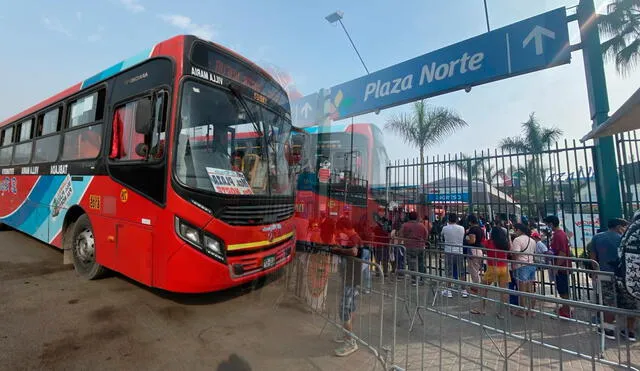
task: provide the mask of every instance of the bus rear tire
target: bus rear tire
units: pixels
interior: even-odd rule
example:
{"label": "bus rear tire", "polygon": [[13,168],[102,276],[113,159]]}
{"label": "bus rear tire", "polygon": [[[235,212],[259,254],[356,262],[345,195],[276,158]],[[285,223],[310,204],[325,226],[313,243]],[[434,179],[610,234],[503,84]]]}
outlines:
{"label": "bus rear tire", "polygon": [[96,262],[96,250],[94,234],[88,216],[85,214],[79,217],[72,227],[73,231],[72,235],[71,246],[73,257],[73,264],[76,271],[81,277],[90,280],[101,278],[106,274],[106,269]]}

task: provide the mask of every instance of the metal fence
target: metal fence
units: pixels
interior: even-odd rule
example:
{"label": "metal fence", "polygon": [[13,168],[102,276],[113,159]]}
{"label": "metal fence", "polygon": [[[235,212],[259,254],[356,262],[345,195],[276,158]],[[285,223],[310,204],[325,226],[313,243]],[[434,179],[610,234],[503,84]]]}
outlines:
{"label": "metal fence", "polygon": [[[557,215],[570,240],[574,257],[586,256],[585,249],[591,239],[601,228],[596,192],[596,175],[593,164],[593,146],[565,140],[537,153],[512,153],[501,150],[476,151],[471,155],[457,154],[442,156],[434,156],[421,163],[417,159],[397,161],[387,167],[386,187],[374,189],[374,197],[390,205],[393,219],[401,219],[403,211],[417,210],[421,216],[435,222],[433,241],[437,241],[438,225],[443,226],[446,213],[456,213],[461,217],[473,213],[483,222],[499,221],[512,224],[522,222],[540,231],[545,242],[549,245],[551,234],[542,221],[545,216],[552,214]],[[638,155],[638,147],[634,133],[619,137],[618,148],[622,187],[626,216],[638,207],[638,192],[636,180],[640,183],[640,168],[635,161]],[[580,290],[589,287],[579,276],[577,283]],[[429,268],[434,268],[429,261]]]}
{"label": "metal fence", "polygon": [[[386,275],[382,266],[391,262],[373,262],[366,259],[336,255],[321,245],[296,255],[296,262],[286,269],[286,293],[293,296],[312,313],[323,318],[325,323],[321,333],[343,335],[342,324],[349,317],[353,327],[346,333],[372,354],[383,369],[408,370],[437,369],[548,369],[605,368],[636,369],[640,361],[640,345],[628,342],[616,332],[615,340],[605,340],[603,329],[622,328],[627,318],[640,313],[603,306],[599,282],[611,278],[609,273],[600,272],[596,262],[572,257],[573,267],[562,267],[572,272],[572,286],[577,289],[575,277],[582,276],[598,294],[589,301],[566,300],[545,294],[539,285],[529,293],[447,278],[442,270],[425,273],[405,269],[413,262],[400,263]],[[377,249],[387,249],[391,256],[404,255],[410,260],[421,255],[407,252],[401,244],[365,243]],[[603,325],[603,312],[613,313],[617,317],[617,325]],[[573,318],[560,318],[558,308],[564,305],[572,307]],[[559,267],[535,261],[539,275]],[[437,254],[441,265],[447,254],[439,250],[435,251],[424,250],[424,260],[427,253]],[[514,260],[483,256],[484,262],[503,261],[510,265]],[[476,314],[472,309],[481,307],[483,301],[489,303],[483,314]],[[348,302],[356,288],[357,300],[352,307]],[[462,295],[462,289],[477,290],[466,297]],[[580,266],[585,261],[592,264],[591,271]],[[443,289],[452,290],[454,295],[443,295]],[[357,271],[363,275],[358,279],[354,278]]]}
{"label": "metal fence", "polygon": [[625,215],[629,216],[633,214],[635,210],[640,209],[640,194],[639,190],[640,184],[640,148],[638,144],[640,141],[637,130],[625,133],[617,134],[615,138],[617,153],[617,159],[623,210]]}
{"label": "metal fence", "polygon": [[[409,210],[415,209],[431,217],[453,212],[461,215],[473,213],[486,221],[498,220],[515,222],[523,219],[533,226],[540,226],[543,217],[550,214],[558,215],[564,227],[570,235],[575,252],[579,253],[599,227],[598,210],[593,163],[592,146],[566,140],[538,153],[511,153],[500,150],[474,152],[472,156],[460,154],[432,157],[421,164],[417,159],[397,161],[387,167],[387,183],[384,189],[374,189],[375,197],[384,200],[399,209]],[[637,175],[640,182],[640,170]]]}
{"label": "metal fence", "polygon": [[[616,339],[605,343],[599,325],[592,320],[605,311],[614,313],[622,324],[629,317],[639,313],[583,302],[570,301],[535,293],[517,292],[497,287],[468,283],[466,287],[487,290],[483,296],[471,295],[468,299],[459,294],[449,298],[440,294],[439,288],[449,284],[456,285],[459,281],[437,276],[409,271],[405,271],[408,280],[396,282],[394,289],[394,317],[395,329],[388,363],[395,369],[410,370],[420,370],[428,368],[449,369],[595,369],[599,367],[618,369],[635,369],[638,365],[638,349],[617,335]],[[500,295],[535,301],[534,308],[522,307],[500,299]],[[565,305],[573,307],[573,319],[565,319],[558,316],[558,307]],[[472,314],[473,309],[479,306],[482,299],[493,303],[484,315]],[[424,286],[413,287],[408,284],[413,277],[422,279]],[[515,310],[521,310],[525,315],[519,316]]]}

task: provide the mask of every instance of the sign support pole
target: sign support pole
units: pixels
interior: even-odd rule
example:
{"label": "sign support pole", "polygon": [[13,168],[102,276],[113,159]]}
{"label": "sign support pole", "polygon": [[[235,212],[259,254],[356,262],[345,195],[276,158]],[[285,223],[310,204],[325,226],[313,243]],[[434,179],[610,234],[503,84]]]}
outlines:
{"label": "sign support pole", "polygon": [[[583,57],[592,124],[594,128],[605,122],[608,118],[609,106],[605,75],[598,28],[595,19],[595,9],[593,0],[580,0],[577,10],[577,18],[580,31]],[[615,164],[616,157],[613,138],[609,136],[595,139],[594,162],[594,170],[599,173],[596,177],[597,193],[597,200],[599,209],[600,225],[605,225],[609,219],[621,217],[622,212],[618,173]]]}
{"label": "sign support pole", "polygon": [[473,183],[472,164],[471,159],[466,160],[467,170],[467,179],[468,197],[469,213],[467,214],[474,214],[473,195]]}
{"label": "sign support pole", "polygon": [[[319,174],[320,164],[325,160],[330,161],[330,158],[324,159],[322,157],[323,150],[320,145],[320,137],[321,133],[328,132],[327,128],[331,125],[331,120],[327,112],[325,112],[325,103],[328,92],[324,89],[320,89],[317,95],[316,110],[315,108],[316,117],[316,121],[318,124],[318,133],[319,135],[316,144],[316,173]],[[331,184],[331,175],[327,182],[320,182],[318,178],[318,191],[317,196],[319,202],[316,203],[319,207],[321,202],[325,202],[325,209],[326,217],[330,217],[330,208],[328,204],[329,189]]]}

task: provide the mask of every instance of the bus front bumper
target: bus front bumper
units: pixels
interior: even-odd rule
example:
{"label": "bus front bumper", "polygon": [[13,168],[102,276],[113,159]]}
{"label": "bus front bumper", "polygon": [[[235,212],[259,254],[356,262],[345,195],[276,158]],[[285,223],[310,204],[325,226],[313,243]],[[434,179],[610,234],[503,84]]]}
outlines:
{"label": "bus front bumper", "polygon": [[166,266],[166,273],[164,282],[156,282],[155,286],[172,292],[189,293],[201,293],[217,291],[244,284],[279,270],[292,260],[295,250],[295,237],[271,248],[235,256],[228,256],[226,264],[222,263],[202,253],[186,243],[182,243],[181,247],[168,259]]}

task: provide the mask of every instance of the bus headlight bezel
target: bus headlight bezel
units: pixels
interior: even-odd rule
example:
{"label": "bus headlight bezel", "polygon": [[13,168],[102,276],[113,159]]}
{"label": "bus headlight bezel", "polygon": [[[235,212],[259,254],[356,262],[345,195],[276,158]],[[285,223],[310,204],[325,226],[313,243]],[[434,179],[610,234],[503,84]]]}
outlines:
{"label": "bus headlight bezel", "polygon": [[224,242],[212,234],[196,227],[178,216],[175,216],[175,232],[180,238],[199,251],[221,262],[226,263],[226,259],[224,251]]}

